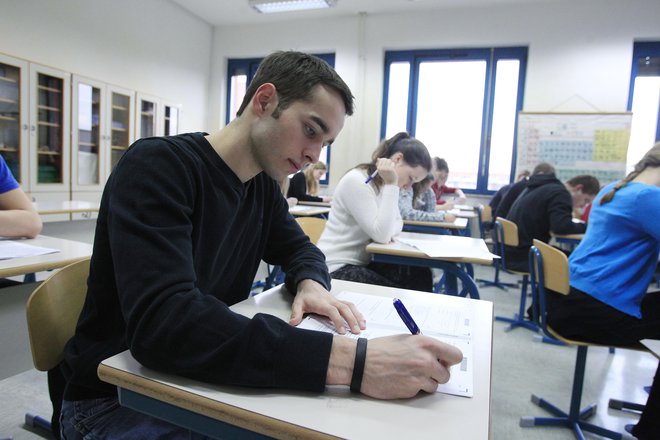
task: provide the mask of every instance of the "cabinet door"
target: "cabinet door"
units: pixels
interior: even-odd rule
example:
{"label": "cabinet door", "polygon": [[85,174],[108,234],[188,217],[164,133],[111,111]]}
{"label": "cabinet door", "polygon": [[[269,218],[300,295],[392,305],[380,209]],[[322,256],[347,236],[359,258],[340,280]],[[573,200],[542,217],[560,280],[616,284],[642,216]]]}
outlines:
{"label": "cabinet door", "polygon": [[72,130],[71,134],[72,144],[72,158],[71,187],[73,192],[82,191],[101,191],[106,177],[105,169],[106,169],[105,159],[109,143],[108,138],[107,120],[105,114],[107,106],[105,102],[107,97],[105,84],[100,82],[74,75],[72,83]]}
{"label": "cabinet door", "polygon": [[163,106],[163,135],[168,136],[175,135],[180,133],[180,122],[181,106],[164,103]]}
{"label": "cabinet door", "polygon": [[0,54],[0,152],[15,178],[21,185],[24,191],[29,192],[28,163],[28,149],[29,145],[28,124],[28,62]]}
{"label": "cabinet door", "polygon": [[145,94],[138,93],[137,95],[136,128],[136,139],[144,138],[154,136],[161,136],[163,132],[162,129],[162,121],[159,115],[161,105],[159,99]]}
{"label": "cabinet door", "polygon": [[31,191],[47,191],[70,192],[70,74],[65,72],[34,64],[30,64],[30,183]]}
{"label": "cabinet door", "polygon": [[108,86],[108,91],[110,108],[108,112],[110,131],[110,150],[107,154],[107,163],[109,164],[105,171],[109,174],[126,150],[132,143],[135,139],[134,134],[134,100],[135,92],[114,86]]}

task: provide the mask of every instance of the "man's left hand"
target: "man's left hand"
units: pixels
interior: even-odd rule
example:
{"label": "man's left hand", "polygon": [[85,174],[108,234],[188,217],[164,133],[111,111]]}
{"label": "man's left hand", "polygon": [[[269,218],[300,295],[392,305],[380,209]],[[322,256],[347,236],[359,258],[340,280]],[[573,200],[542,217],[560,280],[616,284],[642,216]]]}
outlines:
{"label": "man's left hand", "polygon": [[293,302],[291,317],[289,323],[294,326],[299,324],[302,320],[305,313],[314,313],[328,317],[333,323],[338,333],[342,334],[346,333],[346,324],[350,327],[347,329],[356,335],[366,328],[366,323],[363,316],[351,302],[338,300],[331,294],[319,283],[310,279],[306,279],[298,283],[296,295]]}

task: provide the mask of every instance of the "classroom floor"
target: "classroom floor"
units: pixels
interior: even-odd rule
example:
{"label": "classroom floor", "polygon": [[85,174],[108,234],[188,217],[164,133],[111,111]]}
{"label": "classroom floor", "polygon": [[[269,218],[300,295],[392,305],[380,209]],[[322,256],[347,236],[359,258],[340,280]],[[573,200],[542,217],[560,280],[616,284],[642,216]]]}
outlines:
{"label": "classroom floor", "polygon": [[[576,348],[549,345],[536,341],[532,332],[520,328],[507,333],[505,323],[495,321],[493,332],[493,352],[491,420],[492,438],[496,440],[571,440],[575,438],[570,431],[558,428],[520,428],[519,423],[520,416],[547,416],[545,412],[530,402],[531,393],[544,397],[563,408],[568,407],[575,360]],[[0,342],[4,356],[0,366],[0,438],[11,437],[15,440],[49,438],[26,429],[23,424],[25,411],[31,411],[50,417],[50,409],[45,374],[34,370],[32,366],[24,319],[24,304],[33,286],[19,286],[0,290]],[[635,423],[638,418],[636,414],[607,409],[609,397],[642,403],[647,399],[643,387],[650,385],[658,361],[648,353],[618,349],[611,355],[606,348],[589,348],[582,405],[598,402],[598,412],[590,421],[622,433],[625,423]],[[482,299],[495,302],[495,315],[511,316],[517,311],[520,291],[512,288],[507,291],[489,287],[479,289]],[[93,236],[93,221],[81,221],[73,231],[69,222],[58,224],[46,224],[43,234],[90,242]],[[492,279],[493,268],[476,266],[476,277]],[[515,281],[515,277],[504,274],[504,280]],[[601,438],[587,434],[588,439]]]}

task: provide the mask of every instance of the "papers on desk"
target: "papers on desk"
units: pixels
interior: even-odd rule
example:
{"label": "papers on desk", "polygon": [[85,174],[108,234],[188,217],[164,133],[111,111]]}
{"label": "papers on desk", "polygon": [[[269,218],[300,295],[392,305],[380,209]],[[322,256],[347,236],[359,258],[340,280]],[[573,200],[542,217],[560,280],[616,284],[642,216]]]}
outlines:
{"label": "papers on desk", "polygon": [[461,204],[455,204],[453,209],[457,209],[463,211],[474,211],[474,207],[469,205]]}
{"label": "papers on desk", "polygon": [[318,211],[319,207],[318,206],[306,205],[298,205],[291,207],[289,210],[290,213],[304,213],[314,211]]}
{"label": "papers on desk", "polygon": [[[456,347],[463,353],[463,361],[451,368],[451,377],[448,383],[439,385],[436,391],[444,393],[467,397],[472,397],[474,390],[473,384],[472,317],[467,307],[439,307],[435,304],[417,300],[405,299],[405,305],[425,336],[429,336]],[[338,299],[352,302],[363,314],[367,323],[367,328],[358,335],[348,333],[344,336],[352,338],[364,337],[368,339],[399,334],[411,334],[393,307],[392,298],[343,291],[336,295]],[[332,323],[328,318],[315,315],[309,315],[297,327],[312,330],[329,332],[338,335]]]}
{"label": "papers on desk", "polygon": [[58,249],[48,248],[30,245],[10,240],[0,240],[0,260],[28,257],[60,252]]}
{"label": "papers on desk", "polygon": [[490,252],[483,240],[466,237],[461,237],[445,235],[432,236],[432,239],[421,239],[398,236],[394,238],[400,242],[416,248],[433,258],[460,258],[491,259],[500,257]]}
{"label": "papers on desk", "polygon": [[476,218],[477,216],[473,209],[469,210],[463,210],[455,208],[447,211],[446,212],[451,214],[457,217],[464,218]]}

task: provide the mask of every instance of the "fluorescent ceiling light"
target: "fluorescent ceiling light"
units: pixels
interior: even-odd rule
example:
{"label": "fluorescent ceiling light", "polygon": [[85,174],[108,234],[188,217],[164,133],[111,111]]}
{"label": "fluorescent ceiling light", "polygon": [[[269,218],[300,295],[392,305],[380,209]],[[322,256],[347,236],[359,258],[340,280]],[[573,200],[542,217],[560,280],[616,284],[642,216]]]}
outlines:
{"label": "fluorescent ceiling light", "polygon": [[336,0],[249,0],[249,5],[261,13],[270,13],[294,11],[313,9],[329,8],[336,4]]}

